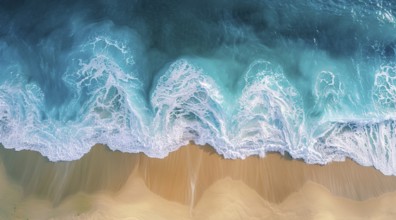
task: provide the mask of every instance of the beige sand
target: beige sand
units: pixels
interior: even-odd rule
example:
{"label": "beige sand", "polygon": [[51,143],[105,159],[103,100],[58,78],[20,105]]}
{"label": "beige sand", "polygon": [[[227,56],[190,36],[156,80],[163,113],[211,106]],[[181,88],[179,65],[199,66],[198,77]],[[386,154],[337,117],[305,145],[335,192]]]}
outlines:
{"label": "beige sand", "polygon": [[164,159],[153,159],[141,154],[128,154],[117,152],[110,152],[106,147],[97,146],[79,161],[51,163],[37,153],[28,151],[18,152],[1,148],[0,153],[2,163],[0,167],[0,219],[46,219],[50,218],[61,219],[362,219],[396,219],[396,213],[396,177],[385,176],[371,167],[362,167],[349,160],[324,166],[308,165],[300,161],[291,160],[278,154],[270,154],[264,158],[252,157],[242,160],[224,160],[209,147],[190,146],[181,148]]}

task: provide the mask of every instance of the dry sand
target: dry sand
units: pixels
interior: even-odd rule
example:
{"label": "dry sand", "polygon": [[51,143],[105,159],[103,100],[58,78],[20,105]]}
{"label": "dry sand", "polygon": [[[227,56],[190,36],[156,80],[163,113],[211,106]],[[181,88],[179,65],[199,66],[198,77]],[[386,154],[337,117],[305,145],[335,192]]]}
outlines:
{"label": "dry sand", "polygon": [[129,154],[118,152],[112,152],[105,147],[97,145],[79,161],[53,163],[35,152],[25,151],[17,152],[0,147],[0,219],[189,219],[396,219],[396,177],[384,175],[370,167],[364,167],[350,161],[332,163],[325,166],[311,165],[276,154],[268,154],[265,158],[251,157],[244,160],[224,160],[209,147],[199,147],[192,145],[181,148],[164,159],[153,159],[141,154]]}

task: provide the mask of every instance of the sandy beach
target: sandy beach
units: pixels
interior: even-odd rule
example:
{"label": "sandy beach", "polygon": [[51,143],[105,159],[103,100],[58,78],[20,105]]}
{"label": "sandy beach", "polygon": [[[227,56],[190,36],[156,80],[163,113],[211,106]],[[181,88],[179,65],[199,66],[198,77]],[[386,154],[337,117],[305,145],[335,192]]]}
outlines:
{"label": "sandy beach", "polygon": [[51,162],[37,152],[25,151],[18,152],[1,147],[0,188],[0,219],[392,219],[396,218],[396,211],[393,207],[396,201],[396,177],[384,175],[371,167],[363,167],[350,160],[332,163],[325,166],[312,165],[275,153],[267,154],[265,158],[251,157],[244,160],[225,160],[208,146],[196,146],[192,144],[183,147],[163,159],[150,158],[142,154],[131,154],[111,151],[105,146],[97,145],[80,160],[69,162]]}

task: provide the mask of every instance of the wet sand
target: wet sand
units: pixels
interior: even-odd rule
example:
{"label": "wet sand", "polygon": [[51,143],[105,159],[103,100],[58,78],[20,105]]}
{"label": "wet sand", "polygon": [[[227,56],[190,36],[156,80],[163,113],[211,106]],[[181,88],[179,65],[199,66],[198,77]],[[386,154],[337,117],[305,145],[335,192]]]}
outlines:
{"label": "wet sand", "polygon": [[199,147],[192,144],[181,148],[163,159],[150,158],[142,154],[130,154],[110,151],[106,146],[96,145],[89,153],[79,160],[70,162],[51,162],[36,152],[26,151],[17,152],[0,147],[0,219],[363,219],[396,219],[396,211],[393,207],[396,201],[396,177],[384,175],[371,167],[363,167],[350,160],[332,163],[325,166],[311,165],[276,153],[268,154],[265,158],[251,157],[244,160],[227,160],[218,155],[209,146]]}

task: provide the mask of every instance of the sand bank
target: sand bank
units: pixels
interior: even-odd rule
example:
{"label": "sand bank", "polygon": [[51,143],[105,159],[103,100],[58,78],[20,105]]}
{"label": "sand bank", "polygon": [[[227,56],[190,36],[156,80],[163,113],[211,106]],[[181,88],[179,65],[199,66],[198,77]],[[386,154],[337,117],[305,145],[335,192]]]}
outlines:
{"label": "sand bank", "polygon": [[181,148],[164,159],[153,159],[141,154],[129,154],[118,152],[112,152],[105,147],[98,145],[78,161],[52,163],[36,152],[24,151],[18,152],[1,148],[0,191],[0,219],[44,219],[48,218],[71,219],[219,219],[351,219],[367,218],[372,219],[392,219],[396,217],[393,205],[396,201],[396,177],[384,175],[371,167],[364,167],[350,161],[332,163],[325,166],[311,165],[276,154],[268,154],[265,158],[251,157],[244,160],[224,160],[209,147],[199,147],[192,145]]}

